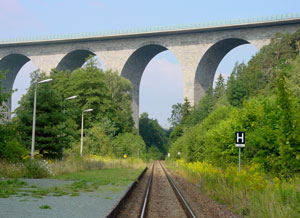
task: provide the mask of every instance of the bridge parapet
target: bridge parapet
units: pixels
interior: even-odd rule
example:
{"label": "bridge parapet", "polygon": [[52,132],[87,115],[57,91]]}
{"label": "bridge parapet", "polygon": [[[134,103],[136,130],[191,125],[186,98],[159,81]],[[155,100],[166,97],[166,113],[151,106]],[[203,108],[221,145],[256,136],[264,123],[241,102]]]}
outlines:
{"label": "bridge parapet", "polygon": [[273,15],[239,19],[206,22],[190,24],[186,24],[166,26],[159,26],[139,28],[123,30],[117,30],[97,32],[69,33],[71,34],[59,34],[43,36],[31,36],[19,38],[12,38],[0,39],[0,45],[12,44],[33,43],[48,43],[52,41],[56,42],[70,40],[93,40],[99,38],[107,39],[110,38],[112,39],[116,37],[118,38],[133,37],[155,34],[169,34],[178,32],[203,31],[210,31],[216,29],[224,29],[228,28],[232,29],[241,28],[246,28],[258,26],[266,26],[282,24],[296,22],[297,24],[300,20],[300,13],[289,13],[287,14]]}

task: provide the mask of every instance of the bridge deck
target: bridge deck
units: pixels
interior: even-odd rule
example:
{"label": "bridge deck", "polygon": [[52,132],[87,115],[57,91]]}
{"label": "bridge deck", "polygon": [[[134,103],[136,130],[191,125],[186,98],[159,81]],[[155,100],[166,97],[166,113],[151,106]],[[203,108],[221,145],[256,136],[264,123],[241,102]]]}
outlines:
{"label": "bridge deck", "polygon": [[229,30],[264,26],[268,26],[298,23],[300,23],[300,14],[296,13],[297,14],[290,14],[262,17],[243,19],[224,21],[218,21],[203,23],[183,25],[179,25],[159,27],[142,28],[138,29],[126,30],[120,30],[108,32],[81,33],[73,34],[67,34],[44,36],[31,37],[10,39],[0,39],[0,47],[3,47],[15,45],[42,44],[59,43],[82,41],[89,41],[102,40],[122,38],[129,38],[151,36],[176,34],[180,34],[194,32],[205,32],[219,30],[229,29]]}

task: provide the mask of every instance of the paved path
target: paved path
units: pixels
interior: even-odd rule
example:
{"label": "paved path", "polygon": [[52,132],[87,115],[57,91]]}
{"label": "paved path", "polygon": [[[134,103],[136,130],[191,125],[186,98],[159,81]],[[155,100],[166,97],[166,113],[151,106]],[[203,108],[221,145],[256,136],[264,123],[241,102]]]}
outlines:
{"label": "paved path", "polygon": [[[26,196],[20,197],[12,196],[8,198],[0,198],[0,218],[51,218],[83,218],[105,217],[109,212],[117,203],[129,187],[130,183],[128,186],[113,186],[109,185],[105,186],[100,186],[99,189],[93,192],[81,192],[79,196],[72,197],[67,195],[63,196],[43,196],[43,198],[35,198]],[[56,185],[63,185],[72,183],[72,182],[50,179],[26,179],[25,181],[29,186],[33,185],[43,187],[52,187]],[[39,209],[43,205],[49,205],[52,209]]]}

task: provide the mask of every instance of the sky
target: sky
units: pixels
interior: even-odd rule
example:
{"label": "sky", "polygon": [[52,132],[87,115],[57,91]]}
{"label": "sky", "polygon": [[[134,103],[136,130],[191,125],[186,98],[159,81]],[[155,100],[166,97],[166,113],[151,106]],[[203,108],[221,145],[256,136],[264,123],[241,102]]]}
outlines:
{"label": "sky", "polygon": [[[236,19],[251,18],[294,13],[300,13],[300,0],[253,0],[249,1],[233,0],[224,1],[220,0],[203,1],[199,0],[153,0],[149,1],[141,0],[38,0],[0,0],[0,39],[10,39],[41,36],[83,33],[111,31],[116,30],[130,30],[139,28],[188,24],[193,24],[214,21],[223,21]],[[157,119],[162,126],[169,126],[167,119],[170,115],[172,105],[183,100],[183,78],[179,63],[174,55],[169,51],[165,51],[153,58],[146,68],[142,78],[140,89],[140,113],[148,112],[151,117]],[[243,45],[234,49],[226,55],[220,64],[216,72],[215,79],[221,72],[225,77],[230,74],[236,61],[247,63],[257,51],[253,45]],[[25,93],[29,83],[29,73],[36,69],[33,63],[29,62],[20,71],[15,81],[14,88],[19,90],[13,97],[13,108],[17,107],[17,102],[21,95]]]}

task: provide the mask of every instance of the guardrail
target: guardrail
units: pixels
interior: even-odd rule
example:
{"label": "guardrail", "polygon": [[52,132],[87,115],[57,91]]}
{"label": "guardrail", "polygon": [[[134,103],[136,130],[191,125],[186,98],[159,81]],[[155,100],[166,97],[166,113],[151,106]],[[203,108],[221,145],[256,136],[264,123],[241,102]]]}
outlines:
{"label": "guardrail", "polygon": [[268,16],[264,16],[252,18],[239,19],[220,21],[205,22],[192,24],[186,24],[166,26],[161,26],[140,28],[130,29],[125,30],[105,31],[98,32],[63,34],[59,34],[44,36],[26,37],[14,38],[0,39],[0,43],[4,44],[5,43],[16,43],[25,42],[42,41],[55,40],[72,39],[88,37],[98,37],[113,36],[129,34],[149,33],[154,32],[172,31],[186,29],[202,28],[215,27],[219,27],[232,25],[253,24],[257,23],[270,22],[283,21],[287,20],[300,19],[300,13],[293,13],[289,14],[285,14]]}

